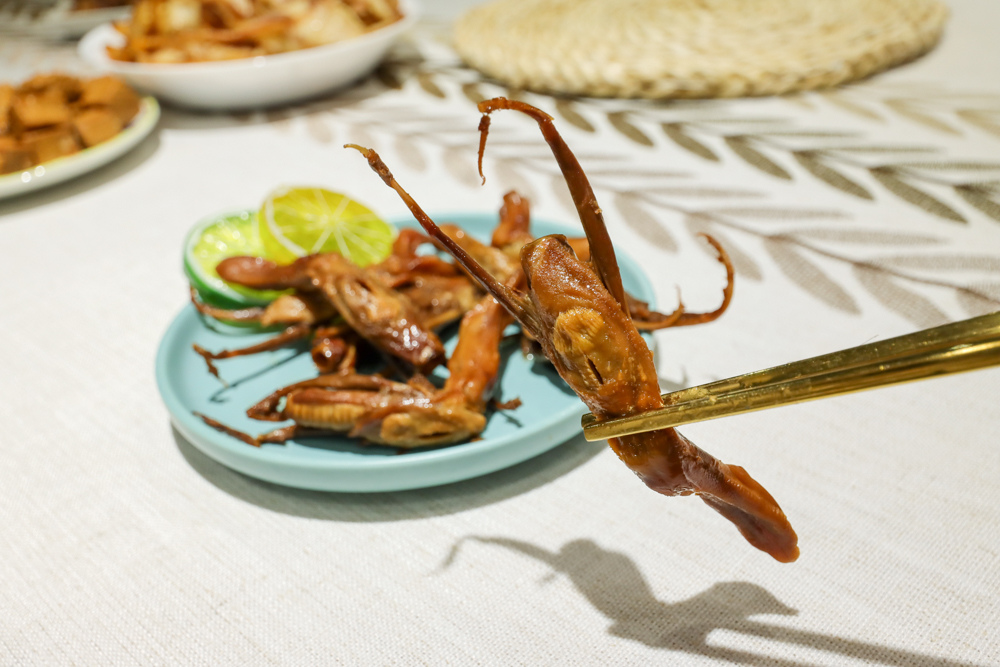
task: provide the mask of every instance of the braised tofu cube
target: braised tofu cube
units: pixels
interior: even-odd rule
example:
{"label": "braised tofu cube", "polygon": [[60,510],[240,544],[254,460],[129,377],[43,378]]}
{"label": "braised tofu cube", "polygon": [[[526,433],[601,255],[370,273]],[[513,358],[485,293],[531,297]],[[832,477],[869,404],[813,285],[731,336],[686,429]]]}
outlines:
{"label": "braised tofu cube", "polygon": [[27,94],[45,93],[67,101],[73,101],[79,96],[81,84],[77,78],[60,73],[37,75],[21,84],[20,92]]}
{"label": "braised tofu cube", "polygon": [[0,84],[0,136],[4,135],[10,132],[10,115],[11,107],[14,97],[15,92],[12,86],[4,84]]}
{"label": "braised tofu cube", "polygon": [[42,163],[77,152],[81,149],[81,145],[73,128],[68,123],[64,125],[25,132],[21,138],[22,145],[33,152],[36,157],[38,163]]}
{"label": "braised tofu cube", "polygon": [[48,99],[34,95],[28,95],[14,99],[12,106],[12,123],[23,131],[63,123],[71,119],[71,111],[69,106],[56,100]]}
{"label": "braised tofu cube", "polygon": [[89,80],[83,83],[79,104],[86,108],[100,106],[109,108],[120,120],[123,126],[128,124],[139,111],[139,97],[130,87],[120,80],[109,76]]}
{"label": "braised tofu cube", "polygon": [[121,131],[123,127],[123,123],[116,114],[105,108],[91,108],[85,110],[73,119],[72,123],[84,146],[89,147],[107,140]]}
{"label": "braised tofu cube", "polygon": [[4,174],[19,171],[30,168],[34,165],[34,157],[31,151],[23,147],[18,141],[11,137],[7,136],[0,136],[0,174]]}

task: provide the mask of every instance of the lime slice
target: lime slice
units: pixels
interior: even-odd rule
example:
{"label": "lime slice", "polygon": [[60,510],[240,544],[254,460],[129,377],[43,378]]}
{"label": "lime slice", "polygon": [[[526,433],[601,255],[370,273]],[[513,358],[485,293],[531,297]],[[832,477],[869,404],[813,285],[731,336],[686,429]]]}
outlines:
{"label": "lime slice", "polygon": [[203,300],[224,307],[233,307],[249,305],[264,305],[275,299],[281,292],[255,290],[221,280],[215,268],[222,259],[234,256],[265,256],[266,252],[258,234],[257,214],[252,211],[240,211],[207,218],[197,223],[187,236],[184,247],[184,269],[189,279]]}
{"label": "lime slice", "polygon": [[293,187],[278,190],[270,194],[263,204],[258,217],[259,236],[268,257],[279,263],[289,263],[302,256],[323,252],[336,252],[362,266],[381,261],[390,254],[394,236],[393,227],[381,219],[365,206],[342,194],[315,187]]}

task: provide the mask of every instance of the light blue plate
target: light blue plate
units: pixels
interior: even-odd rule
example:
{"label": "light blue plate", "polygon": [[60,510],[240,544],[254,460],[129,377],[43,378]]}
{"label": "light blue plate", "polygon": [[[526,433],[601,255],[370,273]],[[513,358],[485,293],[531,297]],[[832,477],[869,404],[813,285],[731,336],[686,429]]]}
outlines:
{"label": "light blue plate", "polygon": [[[317,375],[305,346],[218,361],[219,373],[231,384],[227,389],[208,372],[203,359],[191,349],[194,342],[210,350],[248,346],[274,335],[223,327],[204,321],[190,304],[175,318],[161,341],[156,362],[157,385],[177,430],[203,453],[238,472],[280,485],[312,490],[347,492],[382,492],[428,487],[460,481],[503,469],[548,451],[581,432],[580,419],[587,409],[545,360],[533,362],[524,358],[516,344],[507,346],[497,398],[505,401],[520,397],[522,404],[518,409],[493,413],[480,440],[446,447],[401,453],[395,448],[362,445],[345,437],[308,438],[254,448],[208,426],[192,413],[201,412],[233,428],[258,434],[283,424],[250,420],[244,413],[248,407],[279,388]],[[436,220],[456,223],[478,238],[488,241],[497,219],[496,214],[437,215]],[[618,254],[625,289],[644,301],[653,302],[653,289],[634,261]],[[550,234],[582,235],[581,230],[544,221],[533,221],[532,229],[538,236]],[[397,227],[418,226],[414,220],[395,222]]]}

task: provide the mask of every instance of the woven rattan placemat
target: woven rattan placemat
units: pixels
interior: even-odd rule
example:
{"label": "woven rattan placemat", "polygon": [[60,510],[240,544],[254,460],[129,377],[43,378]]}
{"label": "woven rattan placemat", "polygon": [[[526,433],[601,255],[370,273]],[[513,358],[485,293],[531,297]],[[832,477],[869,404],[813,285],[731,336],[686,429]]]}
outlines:
{"label": "woven rattan placemat", "polygon": [[458,52],[473,67],[507,85],[542,92],[614,97],[672,98],[729,97],[776,94],[827,87],[855,80],[909,60],[931,49],[940,37],[949,12],[939,0],[496,0],[470,10],[455,24],[454,39]]}

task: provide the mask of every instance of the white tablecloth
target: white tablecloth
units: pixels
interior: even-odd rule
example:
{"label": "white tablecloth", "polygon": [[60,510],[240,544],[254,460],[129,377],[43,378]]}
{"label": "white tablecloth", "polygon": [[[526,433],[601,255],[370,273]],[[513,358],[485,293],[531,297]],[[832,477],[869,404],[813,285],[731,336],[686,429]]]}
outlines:
{"label": "white tablecloth", "polygon": [[[574,440],[511,469],[443,487],[386,494],[331,494],[283,488],[242,476],[208,458],[173,430],[154,383],[153,360],[162,333],[188,300],[179,254],[187,228],[208,213],[256,205],[278,184],[314,184],[351,193],[389,218],[406,213],[401,204],[343,143],[371,144],[428,211],[495,211],[506,189],[521,189],[539,217],[573,222],[555,166],[533,124],[511,114],[496,116],[482,187],[474,168],[478,115],[469,97],[506,92],[460,65],[446,45],[447,23],[427,21],[393,57],[387,75],[325,100],[267,114],[203,116],[167,109],[154,136],[114,165],[55,188],[0,203],[0,665],[179,664],[487,664],[1000,665],[1000,447],[1000,371],[992,370],[689,426],[684,434],[713,454],[750,471],[778,500],[800,535],[801,558],[785,566],[748,546],[731,526],[694,498],[669,499],[648,491],[603,444]],[[916,62],[843,90],[773,99],[671,103],[563,100],[528,94],[524,98],[552,113],[593,180],[615,241],[646,269],[664,309],[676,303],[678,289],[692,311],[716,306],[723,275],[695,233],[709,230],[727,246],[738,264],[732,309],[717,323],[657,333],[663,387],[695,384],[1000,309],[1000,42],[1000,4],[959,0],[940,48]],[[57,66],[83,71],[69,48],[7,39],[0,46],[0,71],[7,80]]]}

